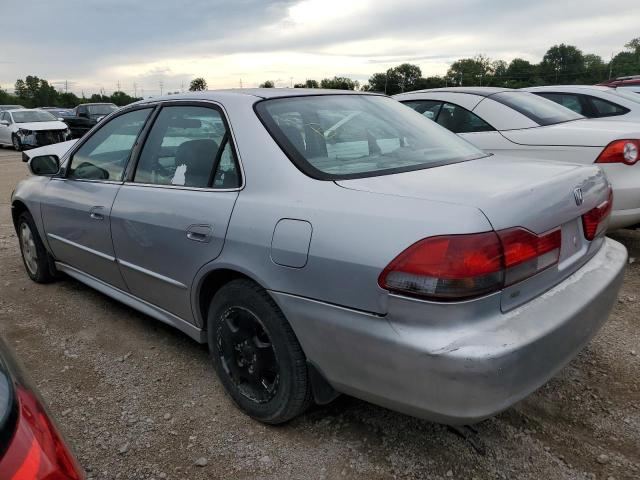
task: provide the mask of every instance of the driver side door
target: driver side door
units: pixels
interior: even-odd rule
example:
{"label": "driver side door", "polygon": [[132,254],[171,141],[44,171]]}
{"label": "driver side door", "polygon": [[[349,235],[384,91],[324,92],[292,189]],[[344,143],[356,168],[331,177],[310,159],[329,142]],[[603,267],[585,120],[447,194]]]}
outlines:
{"label": "driver side door", "polygon": [[127,290],[116,262],[111,237],[111,209],[117,194],[123,182],[124,172],[140,134],[144,128],[153,109],[148,107],[129,111],[115,117],[98,129],[74,151],[64,167],[60,176],[52,178],[46,186],[41,208],[47,240],[56,260],[120,289]]}

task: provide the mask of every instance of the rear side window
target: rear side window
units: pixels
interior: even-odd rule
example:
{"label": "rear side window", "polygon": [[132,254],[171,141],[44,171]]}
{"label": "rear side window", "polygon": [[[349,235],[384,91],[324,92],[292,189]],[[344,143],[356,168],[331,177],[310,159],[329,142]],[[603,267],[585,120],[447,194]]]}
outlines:
{"label": "rear side window", "polygon": [[483,157],[485,153],[459,137],[444,129],[396,101],[383,96],[354,94],[350,95],[324,95],[293,97],[264,100],[255,105],[256,112],[276,141],[298,168],[311,177],[326,180],[366,177],[431,167]]}
{"label": "rear side window", "polygon": [[582,103],[578,94],[562,93],[554,93],[542,92],[536,94],[561,105],[577,113],[582,115],[586,115]]}
{"label": "rear side window", "polygon": [[629,112],[630,110],[622,106],[617,104],[597,97],[589,96],[588,99],[591,104],[593,110],[597,117],[602,117],[623,115]]}
{"label": "rear side window", "polygon": [[230,143],[228,131],[220,112],[216,109],[196,106],[172,106],[163,108],[152,127],[141,154],[134,177],[134,182],[149,184],[183,186],[197,188],[235,188],[239,186],[240,179],[236,161]]}
{"label": "rear side window", "polygon": [[151,109],[140,109],[117,116],[100,127],[79,149],[72,157],[68,177],[75,179],[120,181],[134,145],[149,116]]}
{"label": "rear side window", "polygon": [[503,92],[491,95],[489,98],[505,105],[520,113],[541,126],[555,124],[584,118],[583,116],[550,100],[528,92],[515,92]]}

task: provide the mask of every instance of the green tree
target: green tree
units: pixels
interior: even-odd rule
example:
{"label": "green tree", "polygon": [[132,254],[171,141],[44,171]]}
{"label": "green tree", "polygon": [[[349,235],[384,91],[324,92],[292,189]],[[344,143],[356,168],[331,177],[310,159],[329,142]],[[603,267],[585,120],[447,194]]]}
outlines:
{"label": "green tree", "polygon": [[201,77],[197,77],[190,82],[189,91],[203,91],[207,90],[207,83],[205,79]]}
{"label": "green tree", "polygon": [[458,60],[452,64],[447,73],[447,76],[453,78],[457,85],[482,85],[485,78],[493,72],[491,59],[483,55],[478,55],[472,58],[466,58]]}
{"label": "green tree", "polygon": [[294,88],[319,88],[319,85],[317,81],[312,79],[308,79],[303,83],[299,83],[294,85]]}
{"label": "green tree", "polygon": [[540,73],[546,82],[553,83],[576,83],[585,72],[585,63],[584,56],[581,50],[574,46],[563,44],[552,46],[545,54],[539,66]]}
{"label": "green tree", "polygon": [[346,77],[340,77],[336,76],[330,79],[326,78],[321,80],[320,87],[326,89],[356,90],[359,86],[359,82],[353,80]]}
{"label": "green tree", "polygon": [[268,80],[263,83],[259,85],[259,88],[274,88],[275,86],[274,82],[270,80]]}
{"label": "green tree", "polygon": [[640,53],[640,37],[636,37],[625,44],[625,48],[626,48],[631,51],[636,53]]}
{"label": "green tree", "polygon": [[122,106],[127,105],[136,101],[140,99],[130,96],[122,91],[115,91],[110,97],[110,101],[118,106]]}
{"label": "green tree", "polygon": [[392,73],[395,81],[396,81],[401,92],[416,90],[416,84],[422,77],[422,73],[420,67],[416,65],[408,63],[404,63],[394,68]]}

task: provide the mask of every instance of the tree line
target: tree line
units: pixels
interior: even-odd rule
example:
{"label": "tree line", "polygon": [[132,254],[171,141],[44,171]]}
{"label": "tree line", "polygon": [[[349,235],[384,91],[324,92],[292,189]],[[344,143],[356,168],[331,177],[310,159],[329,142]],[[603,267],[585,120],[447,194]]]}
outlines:
{"label": "tree line", "polygon": [[71,108],[83,103],[89,103],[102,102],[113,103],[119,106],[123,106],[141,99],[133,97],[122,91],[115,91],[111,95],[99,94],[93,94],[88,97],[83,96],[79,97],[75,94],[71,92],[59,92],[46,80],[33,75],[29,75],[22,79],[18,79],[15,84],[13,95],[0,88],[0,104],[19,104],[29,108],[48,106],[53,106],[65,108]]}
{"label": "tree line", "polygon": [[[625,49],[607,62],[597,55],[583,52],[575,46],[562,43],[549,48],[539,63],[533,63],[521,58],[515,58],[510,61],[494,60],[484,55],[459,59],[452,64],[445,75],[423,77],[419,66],[405,62],[384,72],[374,73],[364,85],[347,77],[339,76],[317,80],[309,79],[302,83],[296,83],[293,88],[315,88],[370,91],[381,92],[391,95],[414,90],[452,86],[496,86],[514,88],[551,84],[595,84],[608,78],[627,75],[640,74],[640,36],[625,44]],[[26,107],[56,106],[70,108],[82,103],[95,102],[110,102],[122,107],[142,98],[133,97],[122,91],[115,91],[111,95],[99,94],[79,97],[71,92],[58,92],[47,80],[31,75],[16,81],[13,95],[0,88],[0,104],[20,104]],[[191,81],[189,91],[207,90],[207,84],[205,78],[199,77]],[[276,85],[271,79],[260,84],[260,88],[272,88]]]}
{"label": "tree line", "polygon": [[[344,77],[335,77],[331,79],[324,79],[319,83],[315,80],[307,80],[303,83],[295,84],[294,88],[321,88],[372,91],[393,95],[398,93],[422,89],[452,86],[495,86],[511,88],[522,88],[532,86],[552,84],[595,84],[612,77],[640,74],[640,36],[628,42],[625,46],[625,50],[617,54],[608,63],[596,54],[584,53],[577,47],[563,43],[549,48],[539,63],[533,63],[521,58],[515,58],[509,62],[502,60],[494,60],[484,55],[460,59],[452,63],[445,76],[433,76],[423,77],[420,67],[407,62],[383,72],[374,73],[364,85],[360,86],[358,82]],[[265,81],[260,87],[274,87],[274,81]]]}

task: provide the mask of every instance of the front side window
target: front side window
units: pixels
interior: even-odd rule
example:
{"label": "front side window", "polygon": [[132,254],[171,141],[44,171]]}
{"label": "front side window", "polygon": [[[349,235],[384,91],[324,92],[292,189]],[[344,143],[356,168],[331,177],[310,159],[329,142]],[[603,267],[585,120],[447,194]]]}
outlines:
{"label": "front side window", "polygon": [[239,186],[239,174],[226,126],[220,112],[212,108],[193,106],[172,106],[163,108],[156,120],[144,145],[134,177],[134,182],[149,184],[183,186],[197,188],[235,188]]}
{"label": "front side window", "polygon": [[322,179],[339,179],[372,176],[426,168],[483,157],[487,155],[467,142],[396,101],[386,97],[370,95],[320,95],[263,100],[256,104],[256,111],[268,130],[294,164],[310,177]]}
{"label": "front side window", "polygon": [[585,115],[582,103],[578,94],[564,93],[551,93],[543,92],[537,94],[542,97],[552,101],[569,109],[581,115]]}
{"label": "front side window", "polygon": [[442,108],[437,118],[438,123],[449,130],[455,133],[467,133],[493,131],[492,127],[478,116],[466,109],[455,104],[445,103]]}
{"label": "front side window", "polygon": [[68,177],[76,179],[121,181],[124,170],[131,154],[132,149],[149,116],[151,108],[132,111],[118,116],[102,126],[86,141],[72,157],[69,170]]}
{"label": "front side window", "polygon": [[544,126],[585,118],[583,116],[568,109],[550,100],[528,92],[501,92],[488,97],[509,107],[525,116],[539,125]]}
{"label": "front side window", "polygon": [[415,100],[403,102],[404,104],[409,106],[422,115],[431,120],[436,121],[441,109],[443,102],[434,100]]}
{"label": "front side window", "polygon": [[16,111],[12,113],[14,121],[17,123],[48,122],[58,120],[50,113],[45,111],[35,110],[31,110],[29,111]]}

